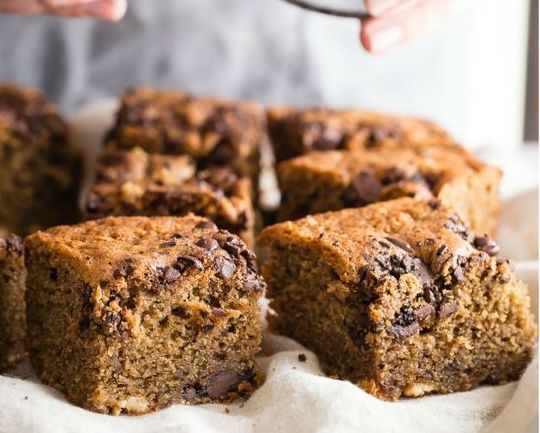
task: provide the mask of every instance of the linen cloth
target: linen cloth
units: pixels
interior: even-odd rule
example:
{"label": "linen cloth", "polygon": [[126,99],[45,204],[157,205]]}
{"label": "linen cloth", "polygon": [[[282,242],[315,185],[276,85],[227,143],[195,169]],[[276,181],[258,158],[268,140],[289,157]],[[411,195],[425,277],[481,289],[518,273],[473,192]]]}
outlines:
{"label": "linen cloth", "polygon": [[[116,417],[93,413],[70,404],[56,391],[37,382],[26,364],[10,375],[0,376],[0,433],[173,433],[263,433],[267,432],[314,433],[354,432],[359,433],[429,433],[532,433],[538,430],[538,357],[534,359],[519,382],[498,386],[486,386],[467,392],[390,402],[378,400],[350,383],[331,379],[323,374],[314,355],[293,340],[265,332],[262,352],[257,361],[267,377],[264,384],[247,402],[228,405],[210,404],[195,406],[176,405],[149,415]],[[530,285],[533,311],[537,311],[538,272],[537,262],[537,244],[531,241],[538,238],[538,191],[523,192],[535,187],[538,172],[536,148],[532,148],[512,157],[491,155],[492,162],[500,162],[506,172],[503,194],[511,205],[503,213],[501,247],[507,257],[519,257],[516,267],[522,278]],[[113,104],[92,106],[73,119],[75,138],[86,147],[90,164],[97,151],[97,144],[112,117]],[[306,354],[305,363],[298,360],[298,354]]]}

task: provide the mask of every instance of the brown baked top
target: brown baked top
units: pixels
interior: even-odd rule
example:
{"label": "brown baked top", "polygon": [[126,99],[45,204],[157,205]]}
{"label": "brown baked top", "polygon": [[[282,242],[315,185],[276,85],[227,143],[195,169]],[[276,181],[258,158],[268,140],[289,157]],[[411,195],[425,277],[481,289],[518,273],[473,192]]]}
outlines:
{"label": "brown baked top", "polygon": [[224,163],[236,158],[246,158],[258,150],[262,134],[262,126],[264,122],[264,114],[261,107],[253,103],[232,101],[203,97],[197,97],[180,90],[163,90],[148,88],[129,89],[122,95],[115,123],[106,140],[106,147],[110,149],[130,149],[138,146],[147,151],[171,154],[188,154],[198,159],[202,158],[214,163]]}
{"label": "brown baked top", "polygon": [[256,258],[240,238],[224,230],[219,230],[214,223],[205,218],[190,215],[183,217],[110,217],[86,222],[71,226],[60,226],[34,233],[26,238],[25,243],[31,253],[39,250],[59,256],[81,276],[82,280],[92,285],[121,276],[148,283],[150,289],[159,292],[159,283],[163,288],[192,272],[207,272],[222,279],[244,278],[244,293],[263,289],[263,283],[256,274]]}
{"label": "brown baked top", "polygon": [[427,285],[437,279],[439,285],[450,285],[463,278],[468,262],[472,260],[481,260],[487,263],[503,260],[496,257],[500,248],[485,236],[476,237],[454,210],[444,206],[436,199],[426,201],[409,198],[400,198],[395,200],[381,202],[361,208],[348,209],[309,216],[293,222],[285,222],[266,228],[258,238],[263,247],[272,243],[285,246],[289,244],[303,244],[312,249],[317,249],[344,282],[361,284],[365,276],[398,275],[405,272],[414,274]]}

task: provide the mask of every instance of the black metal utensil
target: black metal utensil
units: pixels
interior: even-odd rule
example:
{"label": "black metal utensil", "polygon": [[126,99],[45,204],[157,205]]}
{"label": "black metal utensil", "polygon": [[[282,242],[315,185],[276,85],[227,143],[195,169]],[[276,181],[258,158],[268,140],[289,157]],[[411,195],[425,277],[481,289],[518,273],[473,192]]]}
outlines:
{"label": "black metal utensil", "polygon": [[364,0],[284,0],[287,2],[295,5],[301,8],[329,15],[354,18],[363,18],[369,16],[365,8]]}

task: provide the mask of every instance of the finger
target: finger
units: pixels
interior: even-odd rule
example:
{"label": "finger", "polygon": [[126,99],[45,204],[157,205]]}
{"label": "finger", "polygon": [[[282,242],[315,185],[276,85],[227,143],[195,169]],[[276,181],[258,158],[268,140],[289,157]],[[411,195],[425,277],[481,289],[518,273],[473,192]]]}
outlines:
{"label": "finger", "polygon": [[365,0],[365,7],[368,14],[372,16],[378,17],[385,14],[396,10],[402,8],[407,8],[414,4],[419,2],[419,0]]}
{"label": "finger", "polygon": [[3,13],[23,15],[32,15],[41,14],[45,13],[45,8],[41,5],[34,2],[29,2],[29,3],[17,1],[12,1],[14,2],[9,2],[0,4],[0,12]]}
{"label": "finger", "polygon": [[419,35],[430,31],[437,27],[450,16],[463,9],[467,0],[440,0],[436,1],[428,0],[417,0],[409,3],[409,8],[399,8],[378,18],[362,19],[361,26],[360,39],[362,44],[369,53],[380,53],[411,40]]}
{"label": "finger", "polygon": [[52,9],[51,12],[52,13],[66,17],[89,17],[113,21],[118,21],[124,16],[127,8],[126,0],[116,0],[110,1],[97,1],[69,6],[57,7]]}
{"label": "finger", "polygon": [[39,4],[40,3],[44,6],[50,8],[55,8],[71,6],[76,6],[82,4],[93,3],[97,1],[98,0],[39,0]]}

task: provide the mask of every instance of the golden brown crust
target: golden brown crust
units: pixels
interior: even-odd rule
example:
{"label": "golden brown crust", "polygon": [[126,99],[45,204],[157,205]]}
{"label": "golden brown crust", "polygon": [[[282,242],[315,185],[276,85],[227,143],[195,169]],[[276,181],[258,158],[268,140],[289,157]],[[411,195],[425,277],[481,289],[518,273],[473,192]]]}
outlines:
{"label": "golden brown crust", "polygon": [[277,168],[282,197],[280,220],[294,219],[310,214],[359,206],[404,196],[423,199],[440,198],[446,204],[453,207],[470,222],[475,231],[493,234],[496,227],[500,203],[498,196],[498,187],[501,174],[497,168],[481,163],[464,149],[436,147],[394,149],[388,148],[375,148],[367,150],[351,150],[315,152],[283,162]]}
{"label": "golden brown crust", "polygon": [[271,322],[274,329],[299,341],[317,354],[325,371],[353,381],[378,397],[391,400],[404,396],[417,396],[432,392],[443,393],[467,390],[484,383],[501,383],[518,378],[532,356],[535,343],[536,331],[526,287],[515,275],[509,262],[498,256],[499,247],[486,236],[475,236],[453,210],[435,200],[427,201],[402,198],[363,207],[309,216],[294,222],[286,222],[264,229],[258,241],[270,252],[270,258],[263,268],[271,307],[276,313]]}
{"label": "golden brown crust", "polygon": [[321,107],[312,107],[304,109],[289,107],[272,107],[267,110],[267,119],[269,132],[278,162],[318,150],[355,149],[363,149],[376,147],[441,146],[456,147],[452,139],[447,132],[434,123],[425,120],[402,116],[397,116],[354,109],[344,109],[340,110]]}

